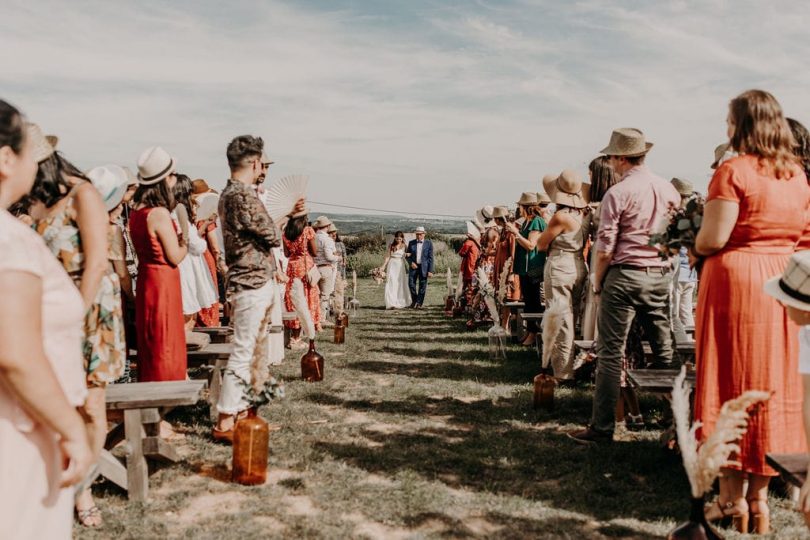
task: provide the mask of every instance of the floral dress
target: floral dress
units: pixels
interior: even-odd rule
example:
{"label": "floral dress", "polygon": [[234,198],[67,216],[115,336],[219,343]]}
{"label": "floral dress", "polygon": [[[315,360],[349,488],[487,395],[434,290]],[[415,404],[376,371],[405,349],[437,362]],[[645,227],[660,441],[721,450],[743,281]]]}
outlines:
{"label": "floral dress", "polygon": [[[287,283],[285,295],[285,308],[287,312],[295,312],[291,294],[292,284],[295,278],[302,280],[309,309],[314,323],[317,327],[321,321],[320,292],[317,284],[310,285],[307,278],[309,270],[314,266],[314,259],[310,254],[308,248],[310,242],[315,236],[314,230],[310,227],[306,227],[302,233],[296,240],[292,241],[283,236],[284,247],[289,259],[287,267],[287,275],[290,279]],[[294,329],[300,329],[300,321],[296,319],[291,321],[285,321],[285,326]]]}
{"label": "floral dress", "polygon": [[495,246],[485,246],[478,260],[476,272],[473,274],[471,287],[475,294],[475,299],[469,307],[471,314],[471,320],[468,322],[468,326],[480,325],[493,321],[492,317],[483,297],[480,293],[482,284],[479,281],[479,276],[478,269],[482,269],[490,284],[495,288],[495,263],[496,251]]}
{"label": "floral dress", "polygon": [[[85,316],[82,349],[88,386],[100,386],[114,382],[122,376],[125,367],[126,349],[121,299],[121,289],[118,277],[114,271],[108,270],[101,280],[96,297]],[[74,204],[75,188],[68,196],[68,202],[63,210],[38,222],[36,230],[73,280],[75,285],[79,288],[84,267],[84,257]]]}

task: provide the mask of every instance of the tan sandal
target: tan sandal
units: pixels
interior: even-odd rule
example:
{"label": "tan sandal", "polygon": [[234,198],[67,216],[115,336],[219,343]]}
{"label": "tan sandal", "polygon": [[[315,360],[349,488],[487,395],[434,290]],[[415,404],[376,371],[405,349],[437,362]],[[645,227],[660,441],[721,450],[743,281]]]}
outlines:
{"label": "tan sandal", "polygon": [[[743,499],[735,503],[731,502],[721,503],[719,497],[715,502],[705,508],[704,514],[708,522],[719,521],[721,526],[725,528],[732,526],[739,532],[748,533],[749,514],[747,502]],[[744,507],[740,502],[744,502]]]}
{"label": "tan sandal", "polygon": [[78,522],[83,526],[87,528],[97,528],[103,525],[102,515],[99,508],[95,505],[85,510],[76,510]]}

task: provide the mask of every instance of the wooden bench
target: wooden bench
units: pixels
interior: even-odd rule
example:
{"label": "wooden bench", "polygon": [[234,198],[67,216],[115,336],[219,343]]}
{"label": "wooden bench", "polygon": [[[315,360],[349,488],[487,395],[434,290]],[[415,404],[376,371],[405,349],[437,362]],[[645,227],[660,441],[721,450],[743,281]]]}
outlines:
{"label": "wooden bench", "polygon": [[231,326],[221,326],[219,327],[194,327],[194,332],[207,334],[211,339],[211,343],[217,344],[226,343],[232,340],[233,330]]}
{"label": "wooden bench", "polygon": [[[126,491],[130,500],[143,501],[148,498],[148,479],[149,473],[147,459],[169,462],[178,462],[178,456],[172,445],[160,437],[160,423],[163,416],[176,407],[194,405],[202,399],[206,381],[192,381],[176,381],[116,384],[108,386],[106,392],[106,408],[110,419],[123,411],[123,422],[115,424],[109,431],[97,466],[88,478],[82,483],[82,487],[90,485],[98,475],[102,475]],[[111,453],[112,448],[126,439],[125,465]]]}
{"label": "wooden bench", "polygon": [[[627,376],[628,380],[636,390],[653,393],[670,394],[676,378],[681,370],[665,369],[636,369],[627,371]],[[693,387],[695,382],[695,371],[687,371],[686,380],[687,384]]]}
{"label": "wooden bench", "polygon": [[510,302],[506,302],[502,305],[510,310],[509,331],[513,342],[519,341],[519,334],[518,317],[525,307],[525,302],[514,301]]}
{"label": "wooden bench", "polygon": [[766,454],[766,461],[769,465],[778,471],[786,483],[799,488],[803,486],[806,479],[808,463],[810,463],[810,456],[807,454]]}

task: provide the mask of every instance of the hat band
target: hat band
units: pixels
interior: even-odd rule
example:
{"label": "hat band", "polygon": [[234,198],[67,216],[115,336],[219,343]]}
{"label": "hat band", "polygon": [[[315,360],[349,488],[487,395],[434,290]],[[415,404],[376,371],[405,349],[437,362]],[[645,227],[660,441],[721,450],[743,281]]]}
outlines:
{"label": "hat band", "polygon": [[558,190],[569,195],[575,196],[580,195],[580,192],[570,192],[566,190],[560,185],[559,178],[555,181],[556,186]]}
{"label": "hat band", "polygon": [[781,290],[790,297],[801,302],[810,304],[810,296],[799,292],[791,288],[781,277],[778,283]]}
{"label": "hat band", "polygon": [[150,182],[158,179],[162,177],[168,173],[174,165],[174,163],[171,159],[167,167],[163,169],[160,173],[147,177],[140,176],[143,182]]}

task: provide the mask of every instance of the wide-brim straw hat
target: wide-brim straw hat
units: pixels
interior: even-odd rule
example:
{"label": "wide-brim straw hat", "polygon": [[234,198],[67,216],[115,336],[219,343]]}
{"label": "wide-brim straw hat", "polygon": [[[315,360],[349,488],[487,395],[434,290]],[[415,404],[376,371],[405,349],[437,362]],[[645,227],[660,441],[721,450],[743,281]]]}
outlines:
{"label": "wide-brim straw hat", "polygon": [[477,241],[479,241],[481,236],[481,232],[477,226],[472,221],[467,221],[466,224],[467,234],[473,238]]}
{"label": "wide-brim straw hat", "polygon": [[689,196],[693,195],[694,191],[694,185],[689,180],[681,179],[676,177],[672,178],[671,182],[673,186],[680,195],[685,196]]}
{"label": "wide-brim straw hat", "polygon": [[39,163],[51,157],[55,151],[54,146],[50,144],[39,126],[33,123],[26,123],[26,133],[30,146],[31,144],[32,155],[35,162]]}
{"label": "wide-brim straw hat", "polygon": [[535,192],[523,192],[520,198],[517,202],[518,205],[525,206],[534,206],[538,204],[537,195]]}
{"label": "wide-brim straw hat", "polygon": [[805,311],[810,311],[810,250],[804,250],[792,255],[782,275],[768,280],[764,286],[764,291],[784,304]]}
{"label": "wide-brim straw hat", "polygon": [[124,169],[117,165],[106,165],[93,168],[86,173],[91,182],[101,195],[108,212],[117,207],[121,202],[129,186],[129,179]]}
{"label": "wide-brim straw hat", "polygon": [[320,216],[316,218],[316,221],[312,225],[313,229],[317,229],[326,228],[333,224],[328,217],[324,216]]}
{"label": "wide-brim straw hat", "polygon": [[127,176],[127,187],[138,186],[138,179],[136,175],[132,172],[130,168],[126,166],[122,166],[122,168],[125,172]]}
{"label": "wide-brim straw hat", "polygon": [[414,233],[416,234],[421,233],[423,234],[427,232],[423,226],[419,226],[415,228]]}
{"label": "wide-brim straw hat", "polygon": [[329,233],[336,233],[337,231],[337,227],[333,224],[335,223],[332,223],[328,226],[327,231]]}
{"label": "wide-brim straw hat", "polygon": [[730,148],[730,143],[726,142],[719,145],[715,148],[714,153],[714,161],[711,165],[711,169],[716,169],[719,165],[726,153]]}
{"label": "wide-brim straw hat", "polygon": [[544,192],[537,192],[536,194],[539,206],[540,205],[545,205],[550,204],[553,202],[552,201],[548,194]]}
{"label": "wide-brim straw hat", "polygon": [[632,157],[638,157],[646,154],[653,147],[653,143],[647,142],[642,131],[636,128],[619,128],[612,132],[609,144],[599,153],[609,156]]}
{"label": "wide-brim straw hat", "polygon": [[556,188],[556,184],[555,186],[558,175],[548,174],[543,177],[542,182],[543,188],[545,192],[549,197],[553,195],[553,192]]}
{"label": "wide-brim straw hat", "polygon": [[210,193],[215,192],[207,183],[204,179],[196,179],[192,181],[192,195],[198,195],[206,193]]}
{"label": "wide-brim straw hat", "polygon": [[551,199],[554,204],[575,208],[583,208],[587,206],[587,203],[581,195],[582,184],[582,180],[579,174],[575,171],[571,169],[566,169],[559,175],[555,181],[553,193],[551,193]]}
{"label": "wide-brim straw hat", "polygon": [[154,185],[165,179],[176,170],[176,161],[164,149],[158,146],[153,146],[143,151],[137,162],[138,170],[139,185]]}
{"label": "wide-brim straw hat", "polygon": [[504,219],[508,219],[509,215],[509,209],[505,206],[496,206],[493,210],[492,215],[493,219],[500,218]]}

